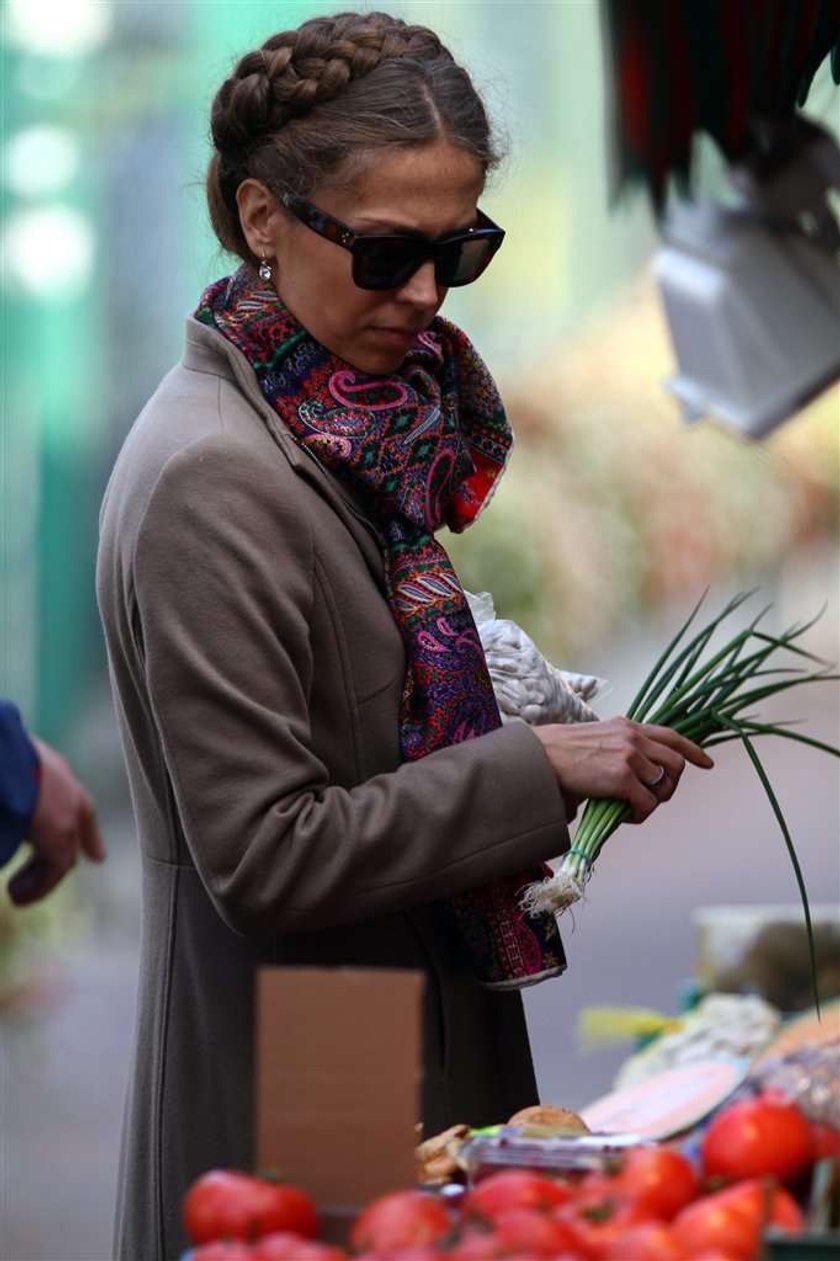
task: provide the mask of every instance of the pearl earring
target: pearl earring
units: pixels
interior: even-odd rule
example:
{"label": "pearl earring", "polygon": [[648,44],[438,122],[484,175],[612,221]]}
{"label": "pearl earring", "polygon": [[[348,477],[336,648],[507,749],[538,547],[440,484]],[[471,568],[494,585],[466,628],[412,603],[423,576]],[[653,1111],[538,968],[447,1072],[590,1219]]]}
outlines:
{"label": "pearl earring", "polygon": [[272,277],[272,268],[269,262],[264,257],[260,262],[258,273],[259,276],[262,281],[267,283],[271,281]]}

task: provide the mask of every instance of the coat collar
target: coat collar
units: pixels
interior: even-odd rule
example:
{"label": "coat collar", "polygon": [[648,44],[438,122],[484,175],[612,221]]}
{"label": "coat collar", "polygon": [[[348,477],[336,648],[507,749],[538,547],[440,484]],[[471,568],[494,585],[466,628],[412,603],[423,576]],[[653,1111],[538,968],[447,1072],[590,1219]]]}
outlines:
{"label": "coat collar", "polygon": [[297,473],[314,485],[322,495],[329,500],[351,528],[378,579],[382,582],[383,562],[381,546],[375,528],[365,515],[352,492],[344,486],[307,451],[298,445],[281,419],[262,394],[256,375],[244,355],[218,331],[189,315],[186,321],[185,349],[182,361],[185,368],[227,379],[235,386],[264,422],[270,434]]}
{"label": "coat collar", "polygon": [[270,432],[293,466],[298,469],[310,462],[261,392],[256,376],[242,352],[219,332],[190,315],[187,319],[183,364],[188,369],[222,377],[231,381],[266,422]]}

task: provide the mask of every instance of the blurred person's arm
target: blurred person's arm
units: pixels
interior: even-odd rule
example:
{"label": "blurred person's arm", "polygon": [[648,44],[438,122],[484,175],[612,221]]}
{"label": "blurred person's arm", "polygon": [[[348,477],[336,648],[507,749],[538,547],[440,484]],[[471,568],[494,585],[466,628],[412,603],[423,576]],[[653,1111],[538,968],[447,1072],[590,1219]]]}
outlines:
{"label": "blurred person's arm", "polygon": [[37,751],[27,735],[16,707],[8,701],[0,700],[0,865],[4,864],[13,856],[26,832],[34,813],[39,791],[40,766]]}
{"label": "blurred person's arm", "polygon": [[48,745],[27,734],[16,708],[7,701],[0,701],[0,865],[5,864],[13,855],[24,838],[31,842],[34,853],[8,884],[9,895],[16,904],[25,905],[38,900],[51,891],[74,865],[81,849],[92,861],[103,861],[105,853],[90,798],[62,756]]}

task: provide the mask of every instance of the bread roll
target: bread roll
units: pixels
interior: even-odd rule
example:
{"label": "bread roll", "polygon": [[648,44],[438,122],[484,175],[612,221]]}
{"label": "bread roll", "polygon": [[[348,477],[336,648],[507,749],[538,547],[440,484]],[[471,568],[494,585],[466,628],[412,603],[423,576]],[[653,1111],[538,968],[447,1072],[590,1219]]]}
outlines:
{"label": "bread roll", "polygon": [[526,1129],[531,1133],[544,1137],[589,1132],[588,1126],[578,1114],[568,1109],[550,1105],[534,1105],[520,1110],[509,1119],[508,1124]]}

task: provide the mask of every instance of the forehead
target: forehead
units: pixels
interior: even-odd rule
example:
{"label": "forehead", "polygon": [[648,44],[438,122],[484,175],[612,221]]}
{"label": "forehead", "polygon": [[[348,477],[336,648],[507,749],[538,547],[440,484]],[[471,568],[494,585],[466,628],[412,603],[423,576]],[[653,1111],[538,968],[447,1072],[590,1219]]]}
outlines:
{"label": "forehead", "polygon": [[372,152],[352,182],[338,187],[313,190],[312,196],[320,207],[363,230],[369,227],[406,227],[433,235],[470,223],[484,185],[484,167],[473,154],[447,141],[437,141],[427,145]]}

